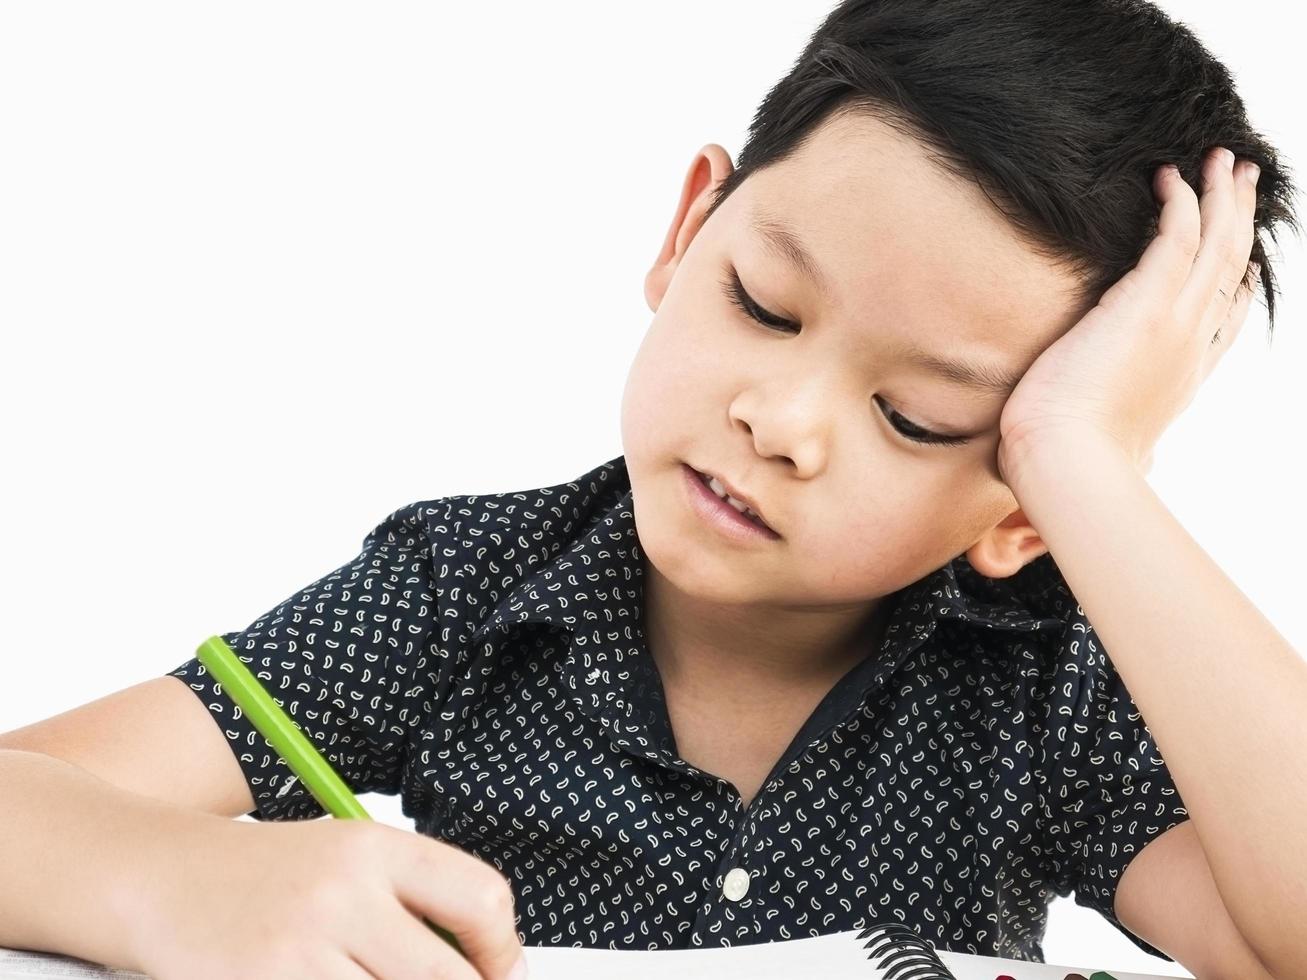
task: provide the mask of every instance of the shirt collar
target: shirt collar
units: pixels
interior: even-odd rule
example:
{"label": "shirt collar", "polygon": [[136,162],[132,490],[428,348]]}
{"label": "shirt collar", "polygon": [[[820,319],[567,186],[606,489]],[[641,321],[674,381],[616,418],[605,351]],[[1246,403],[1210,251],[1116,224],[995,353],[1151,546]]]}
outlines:
{"label": "shirt collar", "polygon": [[[661,683],[645,648],[642,628],[643,558],[635,528],[630,481],[623,456],[618,456],[565,485],[576,490],[573,499],[561,501],[560,511],[576,518],[556,525],[570,530],[553,557],[521,580],[497,604],[476,633],[507,632],[535,625],[573,634],[561,675],[585,712],[616,728],[616,736],[656,722],[666,714],[651,701],[661,697]],[[1062,582],[1050,554],[1043,555],[1006,580],[992,580],[980,574],[970,564],[964,553],[900,591],[879,652],[851,672],[859,683],[877,683],[943,623],[951,621],[985,632],[1036,632],[1065,626],[1049,596]],[[658,750],[640,740],[644,755]],[[655,731],[655,737],[670,738],[668,731]]]}

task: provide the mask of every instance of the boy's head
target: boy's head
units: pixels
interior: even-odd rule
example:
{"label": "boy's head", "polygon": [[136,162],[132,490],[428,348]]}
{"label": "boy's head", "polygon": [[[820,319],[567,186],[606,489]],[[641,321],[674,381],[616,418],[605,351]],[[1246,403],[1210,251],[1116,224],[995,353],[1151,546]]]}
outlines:
{"label": "boy's head", "polygon": [[[1005,578],[1047,550],[997,472],[998,422],[1009,389],[995,381],[1014,381],[1133,266],[1155,232],[1158,209],[1150,181],[1158,165],[1173,161],[1196,188],[1203,153],[1219,144],[1261,165],[1253,253],[1273,326],[1275,279],[1261,234],[1282,222],[1296,229],[1289,178],[1272,147],[1251,129],[1229,74],[1186,29],[1142,1],[845,0],[823,22],[788,75],[763,99],[735,169],[723,148],[709,144],[692,161],[670,229],[644,289],[655,316],[632,366],[622,401],[622,435],[641,544],[651,563],[682,590],[717,601],[857,609],[922,577],[963,551],[982,575]],[[699,521],[684,492],[682,463],[724,478],[753,498],[781,539],[734,545]],[[971,387],[914,359],[919,355],[965,361],[983,369],[992,387]],[[782,233],[769,243],[762,226],[788,230],[812,263],[806,272]],[[957,445],[914,442],[921,429],[969,439]]]}

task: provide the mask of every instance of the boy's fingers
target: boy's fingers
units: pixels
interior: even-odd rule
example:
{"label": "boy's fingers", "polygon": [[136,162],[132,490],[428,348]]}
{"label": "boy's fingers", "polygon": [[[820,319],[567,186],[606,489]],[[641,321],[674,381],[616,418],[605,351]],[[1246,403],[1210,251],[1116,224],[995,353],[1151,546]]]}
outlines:
{"label": "boy's fingers", "polygon": [[428,926],[398,901],[395,906],[395,915],[379,924],[373,935],[371,947],[353,954],[370,973],[366,975],[382,978],[419,977],[438,977],[442,980],[482,980],[482,974],[450,944],[430,930]]}
{"label": "boy's fingers", "polygon": [[377,974],[367,968],[355,958],[345,953],[341,953],[333,958],[331,972],[314,974],[328,980],[375,980]]}
{"label": "boy's fingers", "polygon": [[1200,214],[1196,194],[1176,169],[1164,165],[1154,173],[1153,189],[1161,205],[1156,234],[1144,250],[1136,265],[1104,293],[1099,305],[1111,306],[1118,302],[1157,311],[1159,316],[1170,316],[1175,299],[1192,272],[1194,256],[1200,244]]}
{"label": "boy's fingers", "polygon": [[[1176,300],[1175,313],[1178,322],[1200,332],[1205,343],[1224,320],[1234,298],[1234,287],[1242,276],[1235,269],[1237,251],[1242,245],[1242,210],[1238,186],[1231,171],[1228,152],[1219,147],[1207,154],[1202,165],[1203,194],[1200,200],[1201,240],[1190,275]],[[1240,255],[1246,265],[1247,253]]]}
{"label": "boy's fingers", "polygon": [[[391,869],[397,897],[408,909],[453,934],[473,967],[487,980],[505,980],[522,955],[522,946],[517,934],[511,887],[495,866],[452,845],[410,834],[407,846],[394,856]],[[422,923],[418,923],[427,933],[432,943],[448,943]]]}
{"label": "boy's fingers", "polygon": [[1222,270],[1217,292],[1209,308],[1201,330],[1207,340],[1223,324],[1236,325],[1235,308],[1243,295],[1256,289],[1257,281],[1248,282],[1250,269],[1249,260],[1256,234],[1254,219],[1257,201],[1256,168],[1248,161],[1238,161],[1232,175],[1233,195],[1237,203],[1232,251],[1229,261]]}
{"label": "boy's fingers", "polygon": [[1228,271],[1227,286],[1234,298],[1231,308],[1236,305],[1242,292],[1252,293],[1256,291],[1259,285],[1260,266],[1250,266],[1250,259],[1256,236],[1255,214],[1257,203],[1257,180],[1260,172],[1252,161],[1242,160],[1236,164],[1234,175],[1237,199],[1239,204],[1236,231],[1236,242],[1233,261]]}
{"label": "boy's fingers", "polygon": [[1249,308],[1255,291],[1246,287],[1239,290],[1234,303],[1230,308],[1226,319],[1219,329],[1219,333],[1208,339],[1208,349],[1204,356],[1201,372],[1201,380],[1205,381],[1226,352],[1234,343],[1248,317]]}

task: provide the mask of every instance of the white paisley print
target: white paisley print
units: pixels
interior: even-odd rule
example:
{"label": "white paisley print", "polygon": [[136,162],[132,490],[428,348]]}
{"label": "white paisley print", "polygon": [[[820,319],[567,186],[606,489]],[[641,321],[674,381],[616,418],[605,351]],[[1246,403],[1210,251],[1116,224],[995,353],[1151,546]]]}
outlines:
{"label": "white paisley print", "polygon": [[[366,534],[360,554],[225,638],[355,791],[398,794],[417,831],[455,844],[498,867],[513,887],[519,937],[524,944],[649,949],[739,945],[816,936],[886,921],[904,922],[940,949],[1040,961],[1049,899],[1074,893],[1149,954],[1171,958],[1125,929],[1112,913],[1116,884],[1133,855],[1188,814],[1144,721],[1049,554],[1004,581],[984,578],[961,556],[896,594],[882,643],[839,681],[797,734],[747,809],[731,783],[679,759],[658,675],[641,629],[643,555],[638,543],[625,458],[618,456],[568,483],[517,492],[452,496],[403,505]],[[195,658],[169,673],[187,682],[227,736],[254,796],[256,820],[306,820],[326,815]]]}

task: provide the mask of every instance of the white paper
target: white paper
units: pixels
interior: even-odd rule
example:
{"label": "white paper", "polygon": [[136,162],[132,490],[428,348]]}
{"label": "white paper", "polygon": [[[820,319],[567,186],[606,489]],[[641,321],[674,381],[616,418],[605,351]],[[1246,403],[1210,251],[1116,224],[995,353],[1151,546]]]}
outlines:
{"label": "white paper", "polygon": [[96,978],[100,980],[150,980],[146,975],[135,971],[117,970],[74,957],[5,948],[0,947],[0,980],[33,980],[37,978]]}
{"label": "white paper", "polygon": [[[792,980],[813,976],[825,980],[883,980],[883,973],[868,960],[858,929],[814,938],[730,947],[709,947],[681,950],[634,951],[570,947],[525,947],[530,980],[667,980]],[[1103,969],[1119,980],[1172,980],[1164,977],[1116,971],[1109,966],[1059,966],[940,950],[937,954],[958,980],[993,980],[1001,973],[1019,980],[1063,980],[1069,972],[1086,976]],[[109,968],[72,957],[0,948],[0,980],[36,980],[41,977],[74,980],[151,980],[143,973]]]}
{"label": "white paper", "polygon": [[[742,946],[640,952],[570,947],[525,947],[529,980],[673,980],[801,980],[812,977],[821,980],[882,980],[883,975],[868,959],[864,941],[858,940],[859,929],[820,937]],[[1121,972],[1101,963],[1091,967],[1055,965],[937,950],[938,957],[958,980],[993,980],[1003,973],[1017,980],[1063,980],[1069,972],[1086,976],[1104,969],[1118,980],[1174,980],[1161,976]]]}

